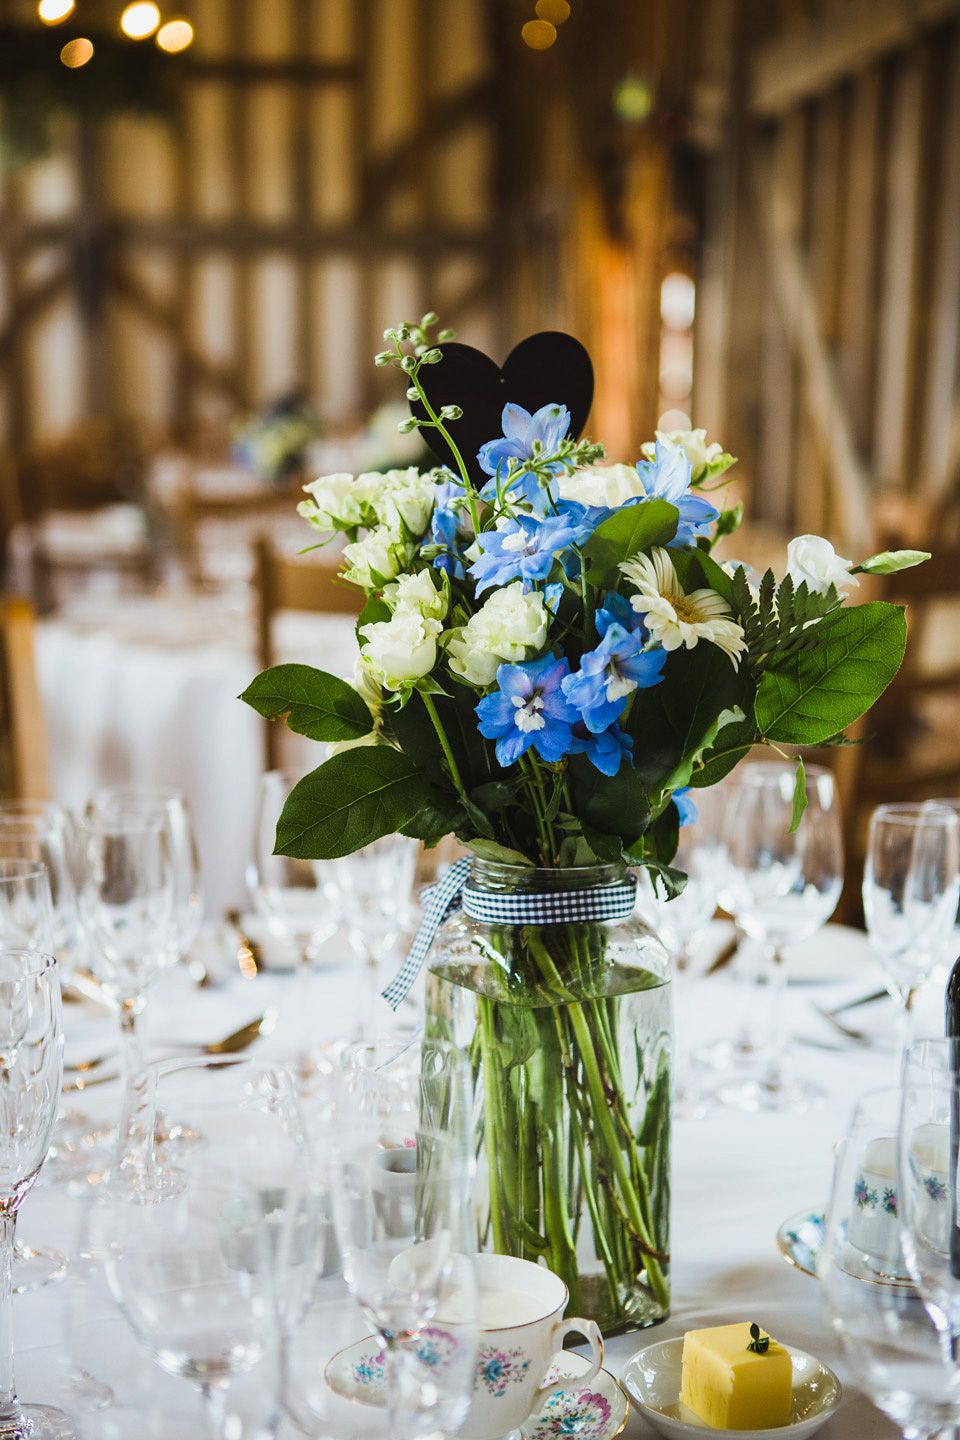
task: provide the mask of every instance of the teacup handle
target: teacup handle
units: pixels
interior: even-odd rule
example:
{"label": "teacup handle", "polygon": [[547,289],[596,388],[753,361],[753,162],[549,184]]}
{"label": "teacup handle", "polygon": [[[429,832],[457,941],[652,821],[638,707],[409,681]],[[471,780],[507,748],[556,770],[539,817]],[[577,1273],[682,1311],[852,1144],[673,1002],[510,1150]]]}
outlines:
{"label": "teacup handle", "polygon": [[577,1317],[571,1317],[557,1322],[552,1339],[554,1352],[562,1350],[563,1341],[569,1332],[578,1332],[587,1340],[592,1352],[592,1361],[588,1371],[574,1376],[565,1376],[554,1382],[541,1385],[536,1392],[530,1414],[537,1414],[549,1397],[571,1389],[577,1389],[590,1383],[600,1371],[604,1357],[604,1348],[600,1329],[594,1321]]}

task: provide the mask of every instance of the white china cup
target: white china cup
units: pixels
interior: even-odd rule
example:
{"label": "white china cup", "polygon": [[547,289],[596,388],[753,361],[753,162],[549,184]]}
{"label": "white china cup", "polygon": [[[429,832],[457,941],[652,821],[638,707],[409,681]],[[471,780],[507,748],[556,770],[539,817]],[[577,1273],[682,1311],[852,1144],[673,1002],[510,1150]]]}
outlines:
{"label": "white china cup", "polygon": [[[872,1269],[890,1278],[907,1279],[908,1273],[901,1254],[897,1165],[897,1139],[892,1137],[876,1137],[865,1146],[856,1175],[854,1201],[848,1221],[847,1236],[850,1243],[863,1254]],[[935,1248],[946,1249],[949,1223],[947,1139],[941,1127],[931,1124],[918,1128],[911,1156],[912,1182],[923,1191],[923,1212],[926,1218],[925,1232]]]}
{"label": "white china cup", "polygon": [[[570,1295],[563,1281],[544,1267],[519,1258],[487,1254],[476,1256],[479,1315],[478,1356],[469,1414],[458,1433],[458,1440],[511,1440],[522,1425],[554,1394],[584,1386],[594,1379],[603,1364],[603,1340],[595,1322],[577,1317],[562,1318]],[[589,1343],[593,1355],[589,1370],[574,1377],[567,1376],[547,1381],[551,1363],[562,1348],[564,1337],[571,1331],[579,1332]]]}

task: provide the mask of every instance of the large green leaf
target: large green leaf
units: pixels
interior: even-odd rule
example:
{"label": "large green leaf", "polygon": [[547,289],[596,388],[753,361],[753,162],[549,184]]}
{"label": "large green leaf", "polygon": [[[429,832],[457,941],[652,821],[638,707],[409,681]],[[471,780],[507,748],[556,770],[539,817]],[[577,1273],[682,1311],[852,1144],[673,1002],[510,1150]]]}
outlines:
{"label": "large green leaf", "polygon": [[385,835],[395,833],[412,824],[424,806],[436,794],[421,771],[402,753],[387,746],[359,748],[337,754],[297,783],[287,798],[277,825],[276,853],[304,859],[329,859],[349,854]]}
{"label": "large green leaf", "polygon": [[679,517],[677,508],[665,500],[655,499],[635,505],[629,505],[620,509],[599,524],[583,547],[583,554],[589,582],[600,589],[613,589],[621,578],[618,568],[620,562],[654,545],[665,545],[675,536]]}
{"label": "large green leaf", "polygon": [[697,549],[692,551],[674,550],[670,552],[675,570],[686,592],[706,587],[715,590],[733,608],[732,578],[705,550]]}
{"label": "large green leaf", "polygon": [[706,788],[721,781],[746,755],[759,738],[753,720],[749,718],[741,722],[725,726],[719,733],[712,747],[703,754],[701,767],[693,770],[689,783],[695,788]]}
{"label": "large green leaf", "polygon": [[906,624],[902,608],[878,601],[838,611],[819,626],[816,645],[799,653],[771,659],[759,683],[755,711],[758,730],[766,740],[799,745],[817,745],[845,728],[867,711],[893,678],[902,660],[906,642]]}
{"label": "large green leaf", "polygon": [[620,837],[624,848],[629,848],[643,833],[649,823],[650,809],[649,797],[641,777],[635,769],[623,766],[615,777],[604,776],[583,756],[574,756],[570,763],[569,775],[574,809],[587,835],[591,830]]}
{"label": "large green leaf", "polygon": [[633,739],[634,767],[651,794],[689,783],[691,767],[705,746],[712,745],[722,713],[738,707],[747,714],[752,706],[752,682],[745,670],[736,671],[728,655],[709,642],[700,642],[693,650],[682,649],[668,655],[661,684],[636,696],[626,725]]}
{"label": "large green leaf", "polygon": [[276,666],[261,672],[239,698],[267,719],[286,714],[288,728],[315,741],[329,742],[355,739],[370,733],[373,728],[373,719],[365,702],[350,685],[335,676],[309,666],[291,663]]}

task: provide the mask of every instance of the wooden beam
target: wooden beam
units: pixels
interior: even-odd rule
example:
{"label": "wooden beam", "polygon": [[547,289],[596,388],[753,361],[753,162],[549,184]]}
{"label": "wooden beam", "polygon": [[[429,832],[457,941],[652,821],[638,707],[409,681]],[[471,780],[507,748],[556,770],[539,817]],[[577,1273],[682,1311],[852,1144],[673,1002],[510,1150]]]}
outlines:
{"label": "wooden beam", "polygon": [[370,256],[409,255],[415,258],[424,252],[436,254],[486,254],[489,245],[488,230],[447,224],[428,234],[415,225],[393,228],[378,222],[322,226],[312,224],[263,222],[246,219],[216,221],[138,220],[115,221],[107,232],[121,244],[140,244],[197,250],[210,249],[246,253],[277,250],[306,251],[314,258],[338,254]]}
{"label": "wooden beam", "polygon": [[197,380],[226,393],[240,406],[247,404],[241,376],[231,368],[216,365],[196,352],[190,345],[184,342],[181,326],[181,313],[178,303],[162,303],[152,295],[132,276],[122,268],[112,267],[110,274],[110,282],[117,295],[136,310],[147,321],[165,332],[179,349],[183,364]]}
{"label": "wooden beam", "polygon": [[21,336],[23,327],[42,312],[69,286],[69,276],[65,269],[57,272],[29,291],[20,294],[6,323],[0,333],[0,362],[7,362]]}
{"label": "wooden beam", "polygon": [[336,62],[306,59],[292,60],[261,60],[242,58],[198,59],[181,62],[186,80],[217,80],[239,85],[279,82],[307,85],[326,84],[356,84],[362,75],[360,62]]}
{"label": "wooden beam", "polygon": [[928,308],[927,381],[921,440],[921,491],[942,498],[953,480],[952,464],[959,457],[951,452],[951,424],[953,408],[960,407],[960,31],[954,35],[948,59],[946,94],[942,99],[942,149],[937,187],[939,205],[933,243],[933,264]]}
{"label": "wooden beam", "polygon": [[758,116],[773,118],[797,107],[841,81],[865,69],[886,54],[912,44],[921,33],[960,13],[960,0],[852,0],[800,31],[781,36],[758,47],[751,58],[748,87],[748,108]]}

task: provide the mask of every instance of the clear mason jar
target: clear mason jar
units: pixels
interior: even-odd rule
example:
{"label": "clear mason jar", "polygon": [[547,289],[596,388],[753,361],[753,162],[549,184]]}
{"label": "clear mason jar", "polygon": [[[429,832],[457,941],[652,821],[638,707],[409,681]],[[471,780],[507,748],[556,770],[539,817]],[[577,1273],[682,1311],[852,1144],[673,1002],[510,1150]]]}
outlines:
{"label": "clear mason jar", "polygon": [[[658,1322],[669,1314],[671,1004],[669,955],[657,936],[634,909],[624,918],[517,924],[478,920],[460,909],[439,930],[429,951],[426,1002],[428,1032],[451,1039],[469,1054],[477,1082],[478,1209],[481,1246],[547,1264],[569,1286],[569,1313],[592,1317],[608,1335]],[[630,878],[622,865],[537,870],[473,859],[468,885],[488,898],[514,896],[585,892],[568,902],[574,909],[603,913]]]}

